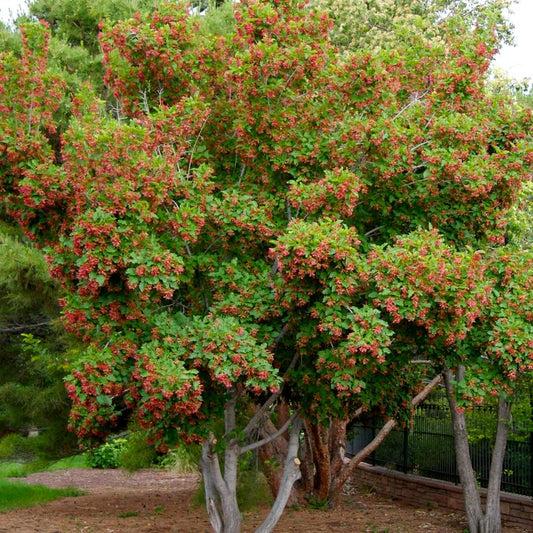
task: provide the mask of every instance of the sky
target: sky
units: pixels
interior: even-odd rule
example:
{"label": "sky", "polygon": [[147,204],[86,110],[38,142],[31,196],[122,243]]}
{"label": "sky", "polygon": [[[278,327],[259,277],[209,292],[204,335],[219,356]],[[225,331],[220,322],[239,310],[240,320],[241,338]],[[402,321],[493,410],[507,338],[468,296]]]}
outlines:
{"label": "sky", "polygon": [[516,46],[512,47],[505,46],[499,53],[494,62],[494,66],[506,71],[511,77],[520,80],[524,78],[528,78],[533,82],[533,0],[521,0],[512,8],[513,12],[510,18],[515,27],[514,31]]}
{"label": "sky", "polygon": [[[515,36],[516,46],[512,47],[505,46],[494,61],[494,66],[500,68],[504,71],[512,78],[520,80],[524,78],[528,78],[533,82],[533,0],[519,0],[517,4],[513,7],[513,13],[511,16],[511,20],[515,26]],[[10,14],[16,14],[26,5],[26,0],[0,0],[0,19],[6,21],[10,18]]]}
{"label": "sky", "polygon": [[25,0],[0,0],[0,20],[5,22],[11,19],[11,14],[14,15],[18,14],[20,10],[25,8],[25,4],[26,4]]}

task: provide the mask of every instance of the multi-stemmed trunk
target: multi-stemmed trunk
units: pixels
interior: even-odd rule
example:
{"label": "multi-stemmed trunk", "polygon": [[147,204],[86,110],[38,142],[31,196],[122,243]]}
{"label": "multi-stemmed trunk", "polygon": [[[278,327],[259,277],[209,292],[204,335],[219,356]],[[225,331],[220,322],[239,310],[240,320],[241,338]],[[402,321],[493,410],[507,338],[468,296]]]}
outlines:
{"label": "multi-stemmed trunk", "polygon": [[[503,394],[499,396],[497,431],[492,455],[490,472],[484,512],[474,470],[472,464],[468,442],[468,434],[465,415],[457,406],[454,392],[454,377],[451,371],[447,370],[445,374],[446,389],[452,417],[455,450],[457,467],[464,493],[464,500],[469,529],[470,533],[501,533],[500,487],[503,470],[503,464],[510,420],[510,405],[506,398]],[[464,369],[459,366],[455,380],[460,382],[464,373]]]}
{"label": "multi-stemmed trunk", "polygon": [[[304,437],[301,452],[301,479],[294,487],[291,502],[303,503],[307,500],[315,504],[332,506],[336,504],[345,484],[353,475],[357,466],[377,448],[397,424],[395,420],[388,420],[369,444],[349,460],[345,454],[348,419],[340,420],[331,419],[327,424],[306,420],[304,424]],[[281,435],[260,450],[262,460],[268,464],[280,464],[280,457],[285,455],[287,441],[285,435]],[[429,382],[418,395],[411,400],[411,408],[417,407],[437,386],[443,379],[439,376]],[[281,471],[269,467],[266,472],[272,493],[277,494]],[[277,429],[269,420],[262,428],[262,437],[271,436]],[[286,420],[283,406],[277,420]],[[359,413],[354,413],[355,418]]]}
{"label": "multi-stemmed trunk", "polygon": [[237,446],[228,446],[224,454],[224,474],[221,470],[218,455],[212,448],[216,443],[215,438],[211,437],[202,444],[202,454],[200,465],[204,483],[206,507],[209,520],[215,533],[240,533],[242,520],[236,496],[237,490],[237,474],[239,451]]}
{"label": "multi-stemmed trunk", "polygon": [[[237,498],[238,460],[242,454],[264,446],[284,433],[289,432],[289,439],[285,454],[283,472],[280,480],[278,493],[270,512],[255,533],[270,533],[278,522],[289,498],[293,485],[300,477],[299,461],[298,456],[299,440],[302,424],[296,413],[293,413],[278,431],[266,438],[247,444],[235,438],[227,438],[224,443],[224,464],[222,469],[220,464],[216,439],[212,434],[203,442],[200,466],[204,483],[207,514],[214,533],[241,533],[242,517],[239,508]],[[225,408],[225,435],[234,435],[236,428],[236,403],[239,395],[235,392],[227,402]],[[243,432],[245,438],[253,433],[262,422],[264,414],[268,407],[268,402],[252,418]]]}

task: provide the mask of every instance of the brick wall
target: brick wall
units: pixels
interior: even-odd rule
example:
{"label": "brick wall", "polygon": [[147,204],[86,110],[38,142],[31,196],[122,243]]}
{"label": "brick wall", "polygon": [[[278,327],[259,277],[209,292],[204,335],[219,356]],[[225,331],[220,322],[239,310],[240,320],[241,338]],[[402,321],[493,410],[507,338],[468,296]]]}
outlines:
{"label": "brick wall", "polygon": [[[354,476],[357,482],[363,482],[375,488],[376,492],[383,494],[412,505],[425,508],[429,505],[445,509],[464,511],[463,496],[461,487],[448,482],[409,474],[405,474],[380,467],[374,467],[361,462]],[[501,507],[502,521],[507,525],[512,526],[529,527],[533,532],[533,498],[507,493],[501,493]]]}

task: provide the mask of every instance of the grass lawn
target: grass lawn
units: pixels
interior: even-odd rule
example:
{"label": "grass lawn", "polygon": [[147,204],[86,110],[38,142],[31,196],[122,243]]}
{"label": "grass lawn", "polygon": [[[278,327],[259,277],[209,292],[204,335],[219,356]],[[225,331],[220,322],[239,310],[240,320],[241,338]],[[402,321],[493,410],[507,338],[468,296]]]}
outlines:
{"label": "grass lawn", "polygon": [[59,460],[48,466],[45,470],[48,471],[68,469],[79,468],[91,468],[88,462],[86,455],[77,455],[75,456],[67,457]]}
{"label": "grass lawn", "polygon": [[29,485],[22,482],[13,482],[0,477],[0,512],[5,512],[15,508],[26,507],[41,503],[45,503],[55,499],[70,496],[79,496],[84,492],[74,488],[58,489],[54,489],[40,485]]}
{"label": "grass lawn", "polygon": [[12,509],[23,507],[28,507],[36,504],[45,503],[60,498],[68,496],[78,496],[84,492],[74,488],[58,489],[54,489],[40,485],[31,485],[18,481],[14,482],[7,479],[9,477],[22,477],[33,471],[40,470],[53,470],[65,468],[87,468],[86,456],[76,456],[61,460],[51,465],[41,465],[37,463],[31,463],[27,464],[16,462],[6,462],[0,463],[0,513],[8,511]]}

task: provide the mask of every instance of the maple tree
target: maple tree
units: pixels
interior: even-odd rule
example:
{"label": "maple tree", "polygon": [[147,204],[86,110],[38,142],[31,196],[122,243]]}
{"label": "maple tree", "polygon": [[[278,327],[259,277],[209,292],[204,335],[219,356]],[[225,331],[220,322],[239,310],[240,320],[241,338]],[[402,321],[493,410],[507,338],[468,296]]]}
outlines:
{"label": "maple tree", "polygon": [[[506,216],[531,165],[531,112],[484,91],[484,75],[498,44],[491,29],[464,27],[459,39],[451,34],[439,44],[416,40],[409,47],[372,53],[361,50],[341,55],[328,39],[331,23],[327,16],[295,2],[249,0],[235,5],[235,31],[220,35],[198,30],[198,20],[180,3],[164,3],[153,13],[101,28],[106,84],[120,105],[110,114],[87,86],[72,101],[73,117],[58,146],[53,141],[63,81],[46,70],[47,30],[38,26],[21,27],[25,49],[22,61],[9,54],[2,59],[0,191],[7,210],[48,253],[50,271],[66,290],[63,314],[66,325],[89,345],[66,385],[73,403],[70,423],[82,440],[103,438],[126,411],[136,417],[162,451],[182,438],[202,442],[202,467],[209,518],[215,531],[238,532],[242,523],[235,494],[239,455],[273,444],[289,432],[283,448],[284,464],[273,509],[258,531],[271,531],[300,475],[303,490],[318,500],[334,499],[354,464],[341,460],[346,425],[356,411],[376,412],[387,418],[408,420],[414,396],[422,389],[427,370],[411,362],[415,352],[425,353],[446,376],[452,403],[458,386],[466,400],[501,390],[511,393],[515,369],[527,371],[531,348],[526,341],[529,299],[514,279],[529,283],[531,268],[525,259],[508,270],[498,248],[504,245]],[[476,379],[452,381],[451,371],[472,367],[481,349],[490,357]],[[504,324],[511,314],[520,340],[511,342]],[[299,435],[303,428],[304,447],[298,460]],[[498,258],[481,267],[480,256]],[[485,256],[467,247],[488,249]]]}

